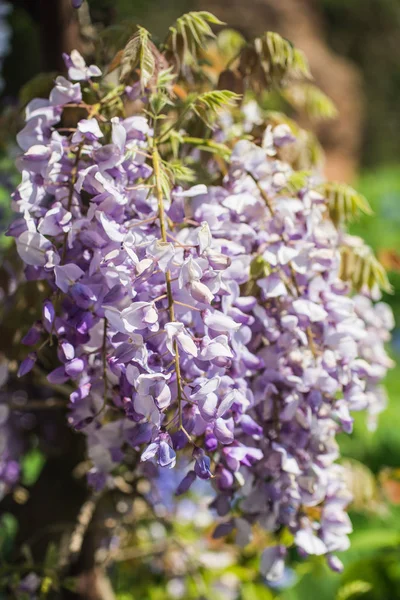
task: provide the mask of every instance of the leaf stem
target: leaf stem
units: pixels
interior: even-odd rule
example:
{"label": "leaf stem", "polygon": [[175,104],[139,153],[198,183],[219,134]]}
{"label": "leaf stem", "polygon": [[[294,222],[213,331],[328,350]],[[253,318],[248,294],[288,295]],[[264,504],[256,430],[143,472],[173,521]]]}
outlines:
{"label": "leaf stem", "polygon": [[[161,234],[161,239],[164,243],[167,242],[166,217],[164,209],[163,192],[161,182],[161,159],[156,145],[154,145],[152,157],[153,163],[154,174],[156,185],[156,194],[158,205],[158,210]],[[175,355],[174,362],[176,375],[178,408],[179,418],[179,430],[183,429],[183,405],[182,383],[180,365],[180,359],[178,343],[174,339],[173,347]],[[168,269],[165,274],[166,286],[166,292],[168,300],[168,309],[170,321],[174,323],[175,319],[174,301],[172,291],[171,274]]]}

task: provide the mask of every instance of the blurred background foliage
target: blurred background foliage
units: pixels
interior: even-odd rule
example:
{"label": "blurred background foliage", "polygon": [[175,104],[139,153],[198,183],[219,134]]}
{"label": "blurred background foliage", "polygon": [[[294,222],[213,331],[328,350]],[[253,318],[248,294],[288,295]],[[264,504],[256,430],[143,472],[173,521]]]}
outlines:
{"label": "blurred background foliage", "polygon": [[[295,558],[286,575],[284,589],[268,588],[257,574],[256,548],[258,540],[240,552],[228,551],[222,542],[211,540],[212,523],[207,520],[203,495],[199,493],[150,524],[145,508],[138,503],[124,518],[124,544],[130,551],[120,551],[109,573],[117,600],[159,600],[212,598],[224,600],[269,600],[277,597],[283,600],[345,600],[355,598],[366,600],[400,600],[400,367],[395,367],[387,379],[388,409],[380,416],[377,431],[369,432],[363,418],[357,418],[354,433],[341,439],[342,452],[355,498],[351,513],[354,529],[351,548],[341,557],[346,567],[342,575],[333,574],[318,559],[304,563]],[[384,298],[394,309],[397,325],[393,335],[392,354],[395,360],[400,354],[400,112],[398,99],[400,95],[400,1],[394,0],[296,0],[294,11],[310,10],[312,15],[317,15],[317,29],[329,48],[355,66],[360,77],[364,115],[356,163],[358,167],[353,176],[355,187],[367,197],[374,211],[374,217],[363,217],[351,227],[353,233],[362,235],[378,254],[388,271],[396,294]],[[43,55],[43,25],[40,21],[40,3],[33,0],[14,0],[8,19],[12,34],[9,52],[3,66],[2,112],[0,118],[0,225],[2,232],[10,218],[10,192],[19,178],[12,164],[17,151],[13,142],[20,118],[21,88],[42,70],[50,70],[51,57]],[[133,28],[134,23],[140,23],[161,37],[171,22],[183,12],[204,6],[193,0],[89,0],[91,21],[85,21],[88,37],[94,23],[100,32],[117,24]],[[0,552],[6,555],[19,526],[8,514],[1,516]],[[26,488],[35,482],[43,465],[39,454],[33,450],[23,466]],[[204,8],[212,10],[235,26],[242,17],[234,12],[236,4],[216,0]],[[258,11],[270,0],[248,0],[243,8],[257,19]],[[260,32],[277,24],[260,19]],[[7,246],[7,238],[0,236],[0,252]],[[111,530],[115,524],[111,516],[109,524]],[[112,36],[122,31],[114,27]]]}

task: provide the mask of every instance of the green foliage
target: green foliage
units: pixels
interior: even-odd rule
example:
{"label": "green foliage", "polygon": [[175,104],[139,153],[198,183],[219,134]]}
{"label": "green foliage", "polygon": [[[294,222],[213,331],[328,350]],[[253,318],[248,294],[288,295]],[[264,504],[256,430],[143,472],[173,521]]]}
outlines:
{"label": "green foliage", "polygon": [[173,160],[168,162],[168,165],[164,166],[169,169],[171,173],[174,183],[190,183],[194,181],[196,176],[194,171],[189,166],[185,165],[179,160]]}
{"label": "green foliage", "polygon": [[224,159],[228,159],[231,153],[230,149],[227,145],[210,140],[201,138],[197,138],[188,136],[184,136],[179,138],[182,143],[190,144],[194,146],[198,149],[202,151],[211,153],[215,156],[219,156]]}
{"label": "green foliage", "polygon": [[245,47],[247,43],[244,37],[237,31],[229,28],[225,28],[221,31],[220,31],[217,37],[217,43],[218,49],[223,56],[229,61],[233,61],[238,55],[241,49]]}
{"label": "green foliage", "polygon": [[239,101],[241,96],[231,91],[225,90],[218,90],[214,91],[211,91],[200,94],[194,101],[192,106],[194,111],[209,127],[213,127],[213,122],[215,118],[222,109],[234,106]]}
{"label": "green foliage", "polygon": [[365,286],[370,289],[377,287],[388,293],[392,293],[392,287],[389,281],[385,270],[373,253],[372,249],[363,243],[356,246],[342,246],[341,251],[341,264],[340,277],[345,281],[351,282],[355,290],[359,291]]}
{"label": "green foliage", "polygon": [[120,80],[125,81],[131,77],[136,67],[140,68],[140,82],[143,90],[150,81],[153,76],[155,69],[155,59],[152,46],[154,47],[150,40],[150,33],[144,28],[139,25],[137,31],[134,35],[128,42],[124,49],[121,60],[121,67]]}
{"label": "green foliage", "polygon": [[262,36],[255,39],[254,46],[256,51],[262,68],[266,77],[267,81],[274,85],[282,85],[287,79],[308,79],[311,77],[308,62],[303,52],[293,46],[293,44],[275,32],[267,32]]}
{"label": "green foliage", "polygon": [[312,121],[321,121],[333,119],[339,114],[332,100],[321,90],[316,86],[310,83],[303,83],[290,86],[282,91],[283,97],[297,110],[306,114]]}
{"label": "green foliage", "polygon": [[394,164],[362,173],[356,187],[362,194],[367,195],[374,213],[374,218],[370,219],[361,215],[358,221],[350,225],[350,232],[365,238],[370,246],[376,250],[380,248],[390,248],[400,251],[400,240],[399,236],[400,220],[400,165]]}
{"label": "green foliage", "polygon": [[4,512],[0,518],[0,558],[2,563],[10,552],[13,546],[13,542],[17,534],[18,528],[18,523],[16,519],[12,514],[8,512]]}
{"label": "green foliage", "polygon": [[307,182],[311,175],[311,171],[307,170],[303,170],[301,171],[294,171],[289,177],[287,185],[282,191],[283,194],[288,193],[293,194],[297,194],[303,188],[307,185]]}
{"label": "green foliage", "polygon": [[193,62],[196,58],[200,49],[204,47],[208,39],[215,37],[215,36],[209,24],[222,25],[224,24],[212,14],[206,11],[194,11],[188,13],[177,19],[174,25],[169,28],[169,33],[165,45],[166,49],[172,52],[177,58],[180,65]]}
{"label": "green foliage", "polygon": [[21,467],[22,473],[22,484],[26,486],[32,486],[37,480],[40,474],[45,463],[45,458],[43,454],[40,450],[36,448],[31,450],[23,456]]}
{"label": "green foliage", "polygon": [[358,597],[363,595],[367,592],[371,590],[371,584],[364,581],[352,581],[339,589],[337,596],[337,600],[350,600],[353,598]]}
{"label": "green foliage", "polygon": [[269,275],[271,271],[269,265],[263,257],[259,255],[255,257],[252,261],[250,265],[250,274],[254,279],[258,279],[265,276]]}
{"label": "green foliage", "polygon": [[351,186],[338,182],[325,182],[318,187],[318,191],[326,197],[328,201],[330,214],[331,218],[336,225],[340,225],[352,220],[360,214],[360,212],[369,215],[373,214],[371,208],[366,198],[351,187]]}
{"label": "green foliage", "polygon": [[267,586],[261,583],[247,582],[241,588],[240,600],[273,600],[274,597],[272,591],[266,587]]}

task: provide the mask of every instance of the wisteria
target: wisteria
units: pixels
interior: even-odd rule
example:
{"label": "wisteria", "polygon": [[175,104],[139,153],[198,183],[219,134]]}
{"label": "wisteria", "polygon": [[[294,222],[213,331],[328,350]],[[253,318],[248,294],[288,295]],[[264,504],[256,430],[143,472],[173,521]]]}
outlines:
{"label": "wisteria", "polygon": [[[13,208],[19,215],[10,228],[28,280],[45,282],[49,291],[39,322],[34,322],[22,341],[28,352],[19,367],[20,377],[41,366],[42,349],[55,345],[59,365],[46,376],[50,385],[70,386],[68,423],[86,436],[89,461],[88,482],[97,491],[114,486],[114,477],[135,455],[134,468],[151,474],[150,462],[164,470],[178,466],[184,473],[176,493],[185,493],[197,478],[211,481],[216,493],[212,507],[220,517],[214,536],[225,536],[235,529],[244,545],[250,538],[252,526],[258,523],[275,541],[264,550],[260,569],[270,581],[281,579],[288,545],[294,544],[302,555],[325,555],[333,570],[342,568],[336,553],[346,549],[351,525],[345,509],[350,499],[344,481],[336,437],[340,431],[351,432],[354,411],[367,410],[372,427],[386,400],[380,384],[392,362],[383,348],[393,324],[390,309],[383,303],[374,304],[366,286],[356,297],[340,275],[341,247],[347,235],[330,220],[327,199],[317,190],[321,176],[310,172],[298,190],[291,185],[294,169],[279,153],[297,141],[287,124],[265,128],[262,141],[236,140],[220,181],[208,186],[198,177],[190,187],[165,183],[167,165],[157,124],[144,109],[151,90],[141,91],[143,108],[130,116],[108,115],[106,108],[127,95],[132,100],[134,86],[122,86],[93,104],[87,104],[87,91],[102,72],[75,52],[65,58],[69,77],[58,77],[48,99],[33,99],[26,108],[26,125],[17,138],[23,153],[18,160],[22,181],[13,197]],[[66,112],[79,115],[73,128],[63,126]],[[211,156],[208,166],[210,172],[218,171],[220,163]],[[214,136],[217,145],[225,136],[218,128]],[[9,475],[0,464],[0,482]],[[188,139],[188,154],[197,159]]]}

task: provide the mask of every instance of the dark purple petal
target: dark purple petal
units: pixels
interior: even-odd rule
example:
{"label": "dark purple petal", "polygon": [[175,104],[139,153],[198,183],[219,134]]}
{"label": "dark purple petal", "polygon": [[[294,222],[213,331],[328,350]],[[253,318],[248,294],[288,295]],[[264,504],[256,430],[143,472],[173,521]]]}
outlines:
{"label": "dark purple petal", "polygon": [[37,358],[36,353],[30,353],[21,363],[19,367],[18,373],[18,377],[21,377],[29,373],[34,366],[36,362]]}

